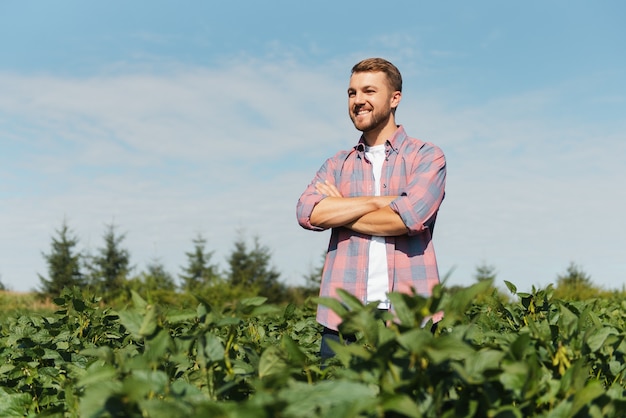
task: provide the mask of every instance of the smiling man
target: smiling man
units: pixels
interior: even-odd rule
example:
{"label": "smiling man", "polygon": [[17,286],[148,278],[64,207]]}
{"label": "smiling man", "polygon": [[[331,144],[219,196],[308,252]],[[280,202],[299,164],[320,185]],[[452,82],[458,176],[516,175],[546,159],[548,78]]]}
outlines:
{"label": "smiling man", "polygon": [[[446,164],[444,154],[437,146],[408,136],[401,125],[396,125],[395,114],[402,97],[402,78],[400,72],[392,63],[380,58],[370,58],[357,63],[352,69],[348,91],[348,111],[355,128],[363,133],[354,148],[339,152],[324,163],[299,199],[297,206],[297,219],[302,227],[316,232],[333,228],[323,269],[320,296],[337,297],[337,289],[345,289],[365,303],[377,302],[380,309],[391,309],[387,294],[392,291],[409,292],[413,289],[426,297],[440,280],[432,240],[436,217],[444,195]],[[325,360],[333,355],[327,344],[329,339],[338,340],[339,317],[327,307],[318,306],[317,321],[325,327],[322,337],[321,358]]]}

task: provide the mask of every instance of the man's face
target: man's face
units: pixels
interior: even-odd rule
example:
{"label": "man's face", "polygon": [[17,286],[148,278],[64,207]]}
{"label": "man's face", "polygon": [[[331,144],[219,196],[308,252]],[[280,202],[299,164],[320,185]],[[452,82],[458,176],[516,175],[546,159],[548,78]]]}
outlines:
{"label": "man's face", "polygon": [[351,75],[348,91],[348,96],[349,100],[348,104],[350,117],[357,129],[365,133],[376,129],[385,125],[391,116],[392,111],[392,107],[395,108],[399,102],[400,93],[392,91],[387,80],[385,73],[381,72],[358,72]]}

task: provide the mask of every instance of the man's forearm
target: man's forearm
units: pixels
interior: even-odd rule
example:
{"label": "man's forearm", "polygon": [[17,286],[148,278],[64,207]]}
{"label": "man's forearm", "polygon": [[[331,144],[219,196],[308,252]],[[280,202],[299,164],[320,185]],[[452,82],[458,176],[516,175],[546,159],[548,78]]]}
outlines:
{"label": "man's forearm", "polygon": [[354,221],[344,226],[360,233],[376,236],[395,236],[407,234],[409,231],[400,216],[389,206],[385,206],[375,211],[367,213]]}
{"label": "man's forearm", "polygon": [[399,215],[388,205],[399,196],[375,196],[353,197],[343,198],[336,186],[328,182],[316,184],[317,191],[328,196],[317,204],[310,216],[310,224],[324,228],[331,228],[344,226],[360,233],[378,236],[391,236],[402,235],[409,232]]}
{"label": "man's forearm", "polygon": [[390,204],[394,197],[386,196],[356,197],[348,198],[329,196],[320,201],[316,206],[311,214],[310,220],[312,225],[327,228],[346,226],[356,221],[363,216],[376,211]]}

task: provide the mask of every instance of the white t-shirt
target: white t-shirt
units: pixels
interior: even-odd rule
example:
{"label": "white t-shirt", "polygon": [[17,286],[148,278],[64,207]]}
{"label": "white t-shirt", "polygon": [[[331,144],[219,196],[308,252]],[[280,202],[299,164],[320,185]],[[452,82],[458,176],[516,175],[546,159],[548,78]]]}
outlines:
{"label": "white t-shirt", "polygon": [[[385,237],[377,236],[372,236],[369,249],[369,260],[367,286],[367,302],[378,301],[380,302],[378,306],[381,309],[389,309],[389,303],[387,295],[389,291],[389,281]],[[373,165],[373,172],[375,183],[375,195],[380,197],[380,180],[383,162],[385,158],[385,144],[372,147],[366,146],[365,153],[367,157]]]}

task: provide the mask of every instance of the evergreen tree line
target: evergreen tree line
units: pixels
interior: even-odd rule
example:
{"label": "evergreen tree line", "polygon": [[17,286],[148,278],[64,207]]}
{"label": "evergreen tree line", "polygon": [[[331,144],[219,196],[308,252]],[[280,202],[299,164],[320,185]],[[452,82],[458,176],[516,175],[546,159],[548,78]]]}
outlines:
{"label": "evergreen tree line", "polygon": [[[576,300],[580,301],[598,298],[623,297],[626,293],[626,289],[623,285],[621,289],[605,289],[594,284],[590,275],[579,265],[571,261],[564,272],[557,274],[556,279],[551,285],[554,290],[554,296],[564,300]],[[497,270],[495,266],[484,262],[476,267],[473,277],[476,282],[487,281],[494,283],[497,277]],[[509,295],[499,294],[499,299],[508,299]],[[449,290],[456,291],[460,288],[455,286]]]}
{"label": "evergreen tree line", "polygon": [[207,297],[223,303],[229,299],[255,295],[266,296],[270,302],[300,301],[318,292],[321,275],[321,268],[313,270],[305,277],[307,285],[299,287],[289,287],[280,281],[280,274],[271,264],[271,253],[268,247],[261,244],[259,238],[255,236],[250,246],[241,232],[235,241],[233,250],[227,257],[227,271],[221,271],[213,261],[214,251],[208,251],[206,239],[200,233],[194,238],[192,251],[186,252],[187,262],[181,269],[178,282],[158,259],[149,262],[145,270],[133,276],[130,252],[122,245],[126,235],[119,232],[114,224],[107,225],[103,238],[103,245],[92,254],[78,250],[79,240],[65,220],[52,238],[50,252],[43,253],[48,269],[47,277],[39,274],[40,286],[38,293],[45,297],[57,297],[65,287],[80,287],[110,302],[127,300],[131,289],[141,294],[156,297],[162,302],[167,299],[174,303],[178,295],[183,294]]}
{"label": "evergreen tree line", "polygon": [[[224,303],[246,297],[260,295],[275,303],[288,302],[302,302],[308,297],[318,294],[324,257],[322,253],[319,266],[313,268],[304,276],[305,286],[290,287],[280,281],[280,274],[271,264],[271,253],[268,247],[261,244],[257,236],[253,237],[251,247],[246,241],[244,235],[240,233],[231,252],[227,257],[227,270],[221,271],[213,261],[214,251],[207,251],[207,240],[200,233],[192,240],[193,250],[185,253],[188,262],[181,269],[177,281],[158,259],[149,261],[145,270],[133,276],[130,252],[122,246],[126,235],[118,232],[114,224],[107,225],[103,237],[103,244],[93,255],[77,250],[79,241],[65,220],[52,238],[50,252],[43,253],[48,269],[48,276],[39,275],[40,283],[39,294],[45,297],[57,297],[64,288],[77,286],[95,294],[110,302],[127,300],[131,289],[146,297],[152,296],[162,302],[180,303],[180,294],[201,296],[218,303]],[[555,296],[577,300],[608,296],[626,291],[611,291],[594,286],[590,276],[572,261],[564,273],[557,275],[555,283]],[[497,272],[495,266],[484,263],[476,267],[474,277],[476,281],[490,280],[495,283]],[[493,288],[505,300],[508,296]],[[453,292],[460,286],[450,286],[449,290]],[[5,289],[0,281],[0,290]]]}

